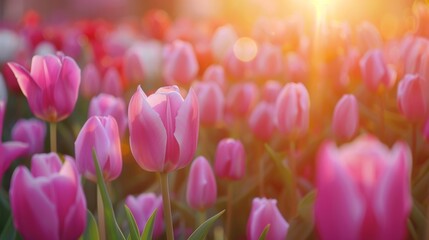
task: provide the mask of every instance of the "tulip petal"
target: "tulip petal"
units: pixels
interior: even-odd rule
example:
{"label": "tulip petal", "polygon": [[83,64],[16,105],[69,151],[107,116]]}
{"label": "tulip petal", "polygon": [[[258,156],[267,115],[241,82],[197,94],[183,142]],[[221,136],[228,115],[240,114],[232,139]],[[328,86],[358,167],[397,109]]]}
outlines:
{"label": "tulip petal", "polygon": [[22,66],[16,63],[8,63],[8,65],[14,74],[17,80],[22,92],[23,92],[24,96],[29,97],[29,95],[35,92],[40,91],[41,91],[40,88],[34,80],[33,78],[27,70]]}
{"label": "tulip petal", "polygon": [[3,175],[8,168],[15,159],[26,154],[28,150],[28,144],[19,142],[11,142],[1,143],[0,141],[0,183],[1,185]]}
{"label": "tulip petal", "polygon": [[197,145],[198,140],[199,122],[198,100],[196,95],[192,88],[191,88],[183,104],[179,110],[176,119],[176,129],[174,135],[178,142],[180,147],[180,153],[179,160],[177,168],[179,169],[185,167],[193,158]]}
{"label": "tulip petal", "polygon": [[136,92],[132,97],[129,104],[128,115],[129,122],[130,140],[131,151],[137,162],[142,168],[148,171],[159,172],[164,170],[165,157],[167,137],[166,131],[159,114],[155,112],[147,102],[147,97],[139,85]]}

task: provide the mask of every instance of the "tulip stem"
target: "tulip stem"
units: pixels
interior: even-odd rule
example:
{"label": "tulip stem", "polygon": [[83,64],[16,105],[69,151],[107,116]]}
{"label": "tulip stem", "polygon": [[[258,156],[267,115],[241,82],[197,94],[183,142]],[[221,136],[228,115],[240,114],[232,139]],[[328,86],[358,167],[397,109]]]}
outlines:
{"label": "tulip stem", "polygon": [[101,240],[105,240],[106,239],[105,228],[105,224],[104,211],[103,202],[101,194],[100,189],[101,188],[97,187],[97,207],[98,221],[98,225],[100,238]]}
{"label": "tulip stem", "polygon": [[168,178],[168,174],[166,173],[159,173],[160,180],[162,193],[163,207],[164,217],[164,221],[166,228],[166,230],[167,240],[172,240],[174,239],[173,230],[172,216],[171,209],[169,191]]}
{"label": "tulip stem", "polygon": [[[264,158],[262,157],[260,157],[259,162],[259,190],[260,196],[264,196],[265,195],[264,190],[264,169],[265,171],[264,164]],[[266,143],[265,143],[261,146],[263,147]]]}
{"label": "tulip stem", "polygon": [[298,175],[296,169],[296,162],[295,155],[296,147],[295,140],[290,140],[289,143],[289,163],[291,174],[291,188],[292,192],[290,197],[291,203],[291,216],[294,217],[296,216],[297,207],[298,203],[297,194],[297,179]]}
{"label": "tulip stem", "polygon": [[57,130],[57,123],[55,122],[50,122],[49,127],[50,125],[50,144],[51,152],[57,152],[57,138],[56,134]]}
{"label": "tulip stem", "polygon": [[225,238],[226,240],[230,239],[230,234],[232,217],[233,203],[233,185],[231,181],[228,185],[227,196],[227,208],[226,212],[227,214],[226,219],[226,223],[225,230],[226,228],[225,234]]}
{"label": "tulip stem", "polygon": [[200,210],[199,212],[198,210],[197,219],[197,224],[196,228],[198,228],[198,226],[202,225],[206,220],[206,211],[204,210]]}

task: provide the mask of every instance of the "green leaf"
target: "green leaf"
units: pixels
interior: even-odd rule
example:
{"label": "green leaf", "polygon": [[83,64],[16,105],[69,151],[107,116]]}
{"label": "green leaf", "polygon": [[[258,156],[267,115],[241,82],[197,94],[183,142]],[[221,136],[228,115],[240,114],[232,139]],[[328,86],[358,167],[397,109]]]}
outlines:
{"label": "green leaf", "polygon": [[311,234],[313,233],[314,227],[314,219],[313,215],[314,203],[316,196],[316,191],[313,190],[308,193],[301,200],[298,205],[298,215],[290,221],[290,224],[287,236],[287,239],[296,240],[303,240],[311,238]]}
{"label": "green leaf", "polygon": [[132,213],[128,207],[129,206],[124,205],[125,210],[128,222],[129,223],[130,233],[131,240],[139,240],[140,238],[139,230],[134,217]]}
{"label": "green leaf", "polygon": [[156,217],[157,210],[156,208],[149,218],[147,222],[143,232],[141,236],[141,240],[149,240],[153,239],[152,234],[153,236],[154,225],[154,221]]}
{"label": "green leaf", "polygon": [[265,240],[265,239],[270,227],[270,224],[268,224],[264,229],[259,238],[257,239],[261,240]]}
{"label": "green leaf", "polygon": [[97,240],[99,239],[99,235],[98,228],[96,221],[92,213],[88,210],[87,211],[87,225],[84,233],[82,237],[83,240]]}
{"label": "green leaf", "polygon": [[298,206],[298,211],[299,215],[305,219],[310,221],[313,222],[313,209],[314,203],[316,196],[316,191],[314,190],[312,191],[311,191],[305,195],[299,203]]}
{"label": "green leaf", "polygon": [[208,234],[209,230],[220,217],[225,211],[226,210],[222,210],[222,211],[207,220],[196,229],[191,235],[188,239],[189,240],[201,240],[205,239],[206,235]]}
{"label": "green leaf", "polygon": [[13,224],[12,216],[10,216],[0,236],[0,240],[8,240],[15,239],[16,235],[16,231]]}
{"label": "green leaf", "polygon": [[94,165],[96,169],[97,179],[97,184],[101,194],[103,204],[105,220],[105,225],[106,235],[109,239],[113,239],[115,240],[120,239],[125,240],[125,238],[119,227],[117,222],[115,216],[111,200],[107,192],[107,190],[102,173],[100,169],[99,163],[94,148],[92,152]]}

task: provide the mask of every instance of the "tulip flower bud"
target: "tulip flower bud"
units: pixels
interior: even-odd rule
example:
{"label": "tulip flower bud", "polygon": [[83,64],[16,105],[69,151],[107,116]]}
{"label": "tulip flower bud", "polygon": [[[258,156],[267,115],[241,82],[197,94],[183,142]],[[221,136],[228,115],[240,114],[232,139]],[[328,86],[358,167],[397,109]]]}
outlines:
{"label": "tulip flower bud", "polygon": [[117,123],[119,132],[122,137],[125,132],[127,125],[127,121],[126,104],[122,98],[102,93],[97,96],[91,99],[89,107],[88,117],[97,116],[110,116],[114,117]]}
{"label": "tulip flower bud", "polygon": [[[141,80],[155,81],[161,77],[162,67],[162,57],[163,47],[161,43],[157,41],[147,41],[143,42],[138,42],[128,49],[125,55],[124,60],[124,68],[127,78],[132,81]],[[133,61],[134,58],[137,61]],[[141,77],[140,74],[144,74]]]}
{"label": "tulip flower bud", "polygon": [[308,64],[303,57],[298,54],[294,53],[290,53],[286,56],[285,65],[285,76],[287,80],[295,82],[304,82],[308,79],[309,73],[309,68]]}
{"label": "tulip flower bud", "polygon": [[428,114],[429,109],[428,108],[425,97],[425,93],[422,87],[422,78],[418,75],[406,74],[403,79],[399,82],[397,92],[397,102],[399,111],[410,121],[414,122],[423,121]]}
{"label": "tulip flower bud", "polygon": [[368,50],[380,48],[383,46],[383,42],[381,36],[381,35],[378,30],[372,23],[365,21],[357,26],[357,44],[362,52],[368,51]]}
{"label": "tulip flower bud", "polygon": [[247,62],[242,61],[238,59],[233,50],[234,49],[230,49],[223,61],[222,64],[227,73],[231,76],[233,80],[241,80],[246,76],[246,72],[249,67],[249,63]]}
{"label": "tulip flower bud", "polygon": [[162,196],[157,196],[152,193],[143,193],[136,197],[129,195],[125,201],[126,206],[129,208],[135,219],[139,230],[140,234],[144,231],[147,222],[150,217],[155,210],[158,210],[155,216],[153,234],[155,238],[156,238],[162,235],[164,227],[163,224],[163,213]]}
{"label": "tulip flower bud", "polygon": [[274,105],[270,103],[264,102],[260,102],[253,110],[248,120],[248,123],[251,130],[256,137],[264,141],[269,141],[273,134],[275,129],[275,125],[273,120],[274,114]]}
{"label": "tulip flower bud", "polygon": [[270,240],[285,239],[289,228],[289,224],[287,222],[283,217],[277,207],[277,200],[273,199],[259,198],[254,198],[252,202],[252,206],[249,218],[247,224],[247,240],[258,240],[266,226],[270,225],[265,239]]}
{"label": "tulip flower bud", "polygon": [[128,117],[130,137],[130,145],[132,153],[137,162],[144,170],[154,172],[168,172],[185,167],[191,162],[196,150],[199,126],[199,118],[198,101],[196,95],[191,88],[185,100],[183,99],[177,86],[164,87],[160,88],[153,94],[148,97],[139,86],[137,90],[130,100],[128,111]]}
{"label": "tulip flower bud", "polygon": [[203,77],[203,81],[206,82],[216,82],[223,89],[226,83],[226,78],[224,68],[220,65],[210,65],[205,71]]}
{"label": "tulip flower bud", "polygon": [[165,80],[167,84],[171,84],[176,83],[184,85],[190,84],[194,80],[198,73],[199,67],[197,59],[194,51],[191,44],[187,42],[184,42],[179,40],[175,40],[171,45],[167,46],[164,50],[164,62],[163,75]]}
{"label": "tulip flower bud", "polygon": [[31,73],[19,64],[13,63],[8,64],[16,77],[23,93],[27,98],[31,111],[39,118],[49,122],[58,122],[68,117],[72,112],[76,104],[81,77],[80,76],[80,68],[72,58],[63,55],[59,54],[42,56],[37,55],[33,57],[31,67]]}
{"label": "tulip flower bud", "polygon": [[410,191],[410,178],[412,162],[410,148],[404,143],[396,143],[391,150],[377,139],[369,136],[363,136],[348,144],[338,147],[332,142],[325,143],[320,149],[317,159],[317,174],[316,178],[317,194],[315,205],[315,221],[320,239],[405,239],[407,234],[407,221],[412,205],[412,199]]}
{"label": "tulip flower bud", "polygon": [[83,69],[82,78],[82,82],[81,87],[83,96],[87,98],[90,98],[97,95],[100,91],[101,87],[101,77],[99,72],[97,68],[94,64],[90,63]]}
{"label": "tulip flower bud", "polygon": [[122,88],[121,78],[118,71],[115,68],[111,67],[106,72],[103,79],[103,82],[101,90],[102,93],[105,93],[118,97],[122,96],[123,92],[123,86]]}
{"label": "tulip flower bud", "polygon": [[383,85],[387,88],[393,87],[396,77],[396,73],[393,68],[390,68],[386,63],[382,51],[378,49],[370,50],[365,53],[365,55],[361,59],[359,63],[363,82],[367,88],[371,91],[377,91],[380,86]]}
{"label": "tulip flower bud", "polygon": [[333,132],[336,137],[340,139],[348,140],[352,138],[356,133],[359,127],[359,114],[358,103],[354,95],[348,94],[342,97],[338,102],[335,108],[333,116],[332,125]]}
{"label": "tulip flower bud", "polygon": [[282,89],[282,86],[278,81],[270,80],[264,84],[262,92],[262,99],[267,102],[271,103],[275,103],[279,94]]}
{"label": "tulip flower bud", "polygon": [[122,159],[120,141],[118,126],[115,119],[111,116],[106,117],[94,116],[88,119],[80,131],[75,142],[75,150],[76,162],[79,172],[92,181],[96,181],[96,172],[92,154],[94,150],[102,172],[106,181],[111,181],[115,179],[120,175],[122,168]]}
{"label": "tulip flower bud", "polygon": [[24,239],[78,239],[83,233],[86,226],[86,202],[74,161],[71,157],[66,156],[63,165],[59,157],[55,152],[48,154],[35,154],[32,159],[31,173],[26,167],[20,166],[14,171],[11,182],[10,192],[10,201],[14,226]]}
{"label": "tulip flower bud", "polygon": [[273,78],[279,76],[283,68],[283,62],[281,49],[278,47],[269,43],[265,43],[260,46],[256,58],[252,61],[253,66],[252,70],[254,71],[256,75],[265,78]]}
{"label": "tulip flower bud", "polygon": [[280,131],[281,132],[287,135],[298,137],[306,133],[308,129],[309,125],[309,115],[310,101],[308,91],[302,83],[287,83],[283,88],[280,93],[277,99],[275,109],[275,118],[277,122],[277,126]]}
{"label": "tulip flower bud", "polygon": [[217,187],[215,178],[211,167],[207,159],[202,156],[198,156],[193,162],[191,166],[188,179],[187,186],[186,196],[188,205],[197,210],[204,210],[211,207],[215,203],[217,196]]}
{"label": "tulip flower bud", "polygon": [[257,101],[258,95],[258,89],[255,84],[248,82],[250,83],[241,83],[233,85],[230,89],[226,97],[226,110],[231,113],[238,117],[243,117],[247,116],[255,105]]}
{"label": "tulip flower bud", "polygon": [[205,125],[214,125],[221,122],[223,120],[224,108],[225,102],[223,93],[220,86],[215,82],[200,82],[194,85],[195,92],[198,98],[199,105],[200,119],[201,123]]}
{"label": "tulip flower bud", "polygon": [[215,59],[219,62],[221,62],[224,60],[228,53],[231,49],[238,38],[238,36],[234,28],[230,25],[226,25],[220,27],[216,29],[212,37],[211,44],[212,55],[213,55]]}
{"label": "tulip flower bud", "polygon": [[244,148],[242,144],[239,140],[236,140],[229,138],[220,141],[217,146],[215,158],[215,171],[216,175],[222,178],[233,180],[238,180],[244,177],[245,173],[245,168],[246,156]]}
{"label": "tulip flower bud", "polygon": [[26,120],[22,119],[17,121],[12,129],[12,139],[15,141],[26,143],[28,144],[28,155],[32,155],[36,153],[40,153],[43,152],[45,140],[46,132],[46,126],[44,122],[37,119],[30,119]]}

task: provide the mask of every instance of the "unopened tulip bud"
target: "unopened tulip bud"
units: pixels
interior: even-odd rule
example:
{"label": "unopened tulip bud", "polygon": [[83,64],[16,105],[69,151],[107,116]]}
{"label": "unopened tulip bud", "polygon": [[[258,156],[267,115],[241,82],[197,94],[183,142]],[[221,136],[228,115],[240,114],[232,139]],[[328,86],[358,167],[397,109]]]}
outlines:
{"label": "unopened tulip bud", "polygon": [[265,78],[273,78],[278,76],[281,72],[283,68],[283,62],[281,49],[278,47],[269,43],[263,43],[258,50],[258,54],[252,63],[252,71],[258,76]]}
{"label": "unopened tulip bud", "polygon": [[110,116],[114,117],[117,123],[119,132],[121,136],[123,136],[127,127],[127,111],[125,102],[122,98],[113,96],[108,94],[101,93],[97,96],[91,99],[89,107],[88,117],[97,116]]}
{"label": "unopened tulip bud", "polygon": [[102,93],[105,93],[118,97],[122,96],[123,92],[123,89],[121,81],[121,77],[119,74],[118,70],[112,67],[107,70],[104,76],[102,85],[101,90]]}
{"label": "unopened tulip bud", "polygon": [[378,49],[373,49],[375,50],[370,50],[366,52],[359,62],[360,66],[361,73],[362,79],[366,87],[371,91],[377,91],[381,85],[387,88],[393,87],[396,77],[396,73],[393,68],[389,67],[386,62],[383,55],[382,51]]}
{"label": "unopened tulip bud", "polygon": [[426,94],[423,90],[422,85],[422,78],[418,75],[407,74],[399,83],[397,91],[397,102],[399,110],[409,121],[416,122],[424,120],[428,114],[429,109],[426,102],[425,95]]}
{"label": "unopened tulip bud", "polygon": [[273,134],[275,129],[274,118],[274,104],[265,102],[260,102],[253,110],[249,118],[248,123],[251,130],[254,135],[258,138],[264,141],[269,141]]}
{"label": "unopened tulip bud", "polygon": [[176,40],[164,50],[164,62],[163,75],[165,80],[167,84],[171,84],[175,83],[179,84],[186,85],[190,84],[196,77],[198,73],[199,67],[196,56],[191,44],[189,43],[178,40]]}
{"label": "unopened tulip bud", "polygon": [[90,98],[97,95],[100,91],[101,87],[101,77],[99,71],[95,65],[91,63],[89,63],[83,70],[82,76],[82,80],[81,89],[82,93],[86,98]]}
{"label": "unopened tulip bud", "polygon": [[359,127],[359,114],[358,103],[354,95],[348,94],[342,97],[338,102],[335,108],[333,116],[332,125],[333,132],[336,137],[340,139],[348,140],[352,138],[356,133]]}
{"label": "unopened tulip bud", "polygon": [[202,124],[209,125],[213,125],[219,123],[223,120],[224,108],[225,102],[223,93],[220,86],[215,82],[201,82],[195,85],[195,92],[198,98],[200,115],[200,120]]}
{"label": "unopened tulip bud", "polygon": [[209,163],[206,158],[200,156],[195,159],[192,164],[190,170],[187,185],[187,189],[186,193],[187,203],[193,208],[197,210],[204,210],[211,207],[215,203],[217,196],[217,187],[215,177],[212,169]]}
{"label": "unopened tulip bud", "polygon": [[28,144],[28,155],[32,155],[36,153],[40,153],[43,152],[45,140],[46,132],[46,127],[45,122],[41,121],[37,119],[30,119],[26,120],[22,119],[17,121],[12,129],[12,139],[15,141],[26,143]]}
{"label": "unopened tulip bud", "polygon": [[294,53],[290,53],[286,56],[285,65],[285,76],[287,80],[295,82],[306,82],[308,78],[309,74],[309,68],[308,64],[303,57],[298,54]]}
{"label": "unopened tulip bud", "polygon": [[271,103],[275,103],[279,94],[280,93],[282,89],[282,86],[278,81],[270,80],[264,84],[262,92],[262,99],[267,102]]}
{"label": "unopened tulip bud", "polygon": [[217,146],[215,158],[215,171],[216,175],[222,178],[233,180],[238,180],[244,177],[245,173],[245,169],[246,155],[243,145],[239,140],[236,140],[229,138],[220,141]]}
{"label": "unopened tulip bud", "polygon": [[250,83],[241,83],[233,85],[230,89],[226,97],[226,110],[231,113],[238,117],[243,117],[247,116],[255,105],[257,101],[258,95],[258,89],[255,84],[248,82]]}
{"label": "unopened tulip bud", "polygon": [[226,79],[225,72],[224,68],[220,65],[210,65],[205,71],[203,77],[203,81],[206,82],[215,82],[221,86],[223,89],[226,83]]}
{"label": "unopened tulip bud", "polygon": [[238,36],[234,28],[230,25],[226,25],[220,27],[216,29],[213,35],[211,43],[211,47],[212,53],[214,57],[218,62],[222,62],[226,57],[228,53],[231,49],[238,38]]}

